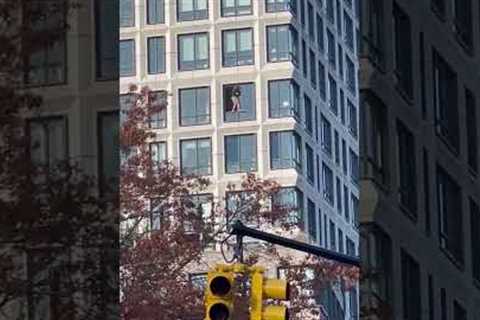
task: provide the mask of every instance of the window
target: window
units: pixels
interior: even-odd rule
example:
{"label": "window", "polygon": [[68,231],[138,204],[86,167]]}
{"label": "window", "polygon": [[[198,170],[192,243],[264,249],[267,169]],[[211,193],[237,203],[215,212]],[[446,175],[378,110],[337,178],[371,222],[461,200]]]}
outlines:
{"label": "window", "polygon": [[318,61],[318,65],[319,83],[319,88],[320,98],[325,101],[326,99],[326,77],[325,68],[322,62]]}
{"label": "window", "polygon": [[252,14],[252,0],[222,0],[221,5],[221,11],[222,17],[239,16],[244,15],[248,15]]}
{"label": "window", "polygon": [[315,204],[312,200],[308,199],[307,202],[308,223],[308,232],[311,239],[315,242],[317,239],[317,234],[316,215]]}
{"label": "window", "polygon": [[478,284],[480,284],[480,231],[479,233],[480,227],[480,209],[479,205],[470,198],[469,203],[470,207],[471,223],[471,234],[470,232],[471,240],[471,251],[472,267],[472,271],[473,277]]}
{"label": "window", "polygon": [[315,106],[314,109],[315,127],[315,139],[318,143],[319,139],[319,133],[321,129],[319,125],[319,120],[317,106]]}
{"label": "window", "polygon": [[338,60],[339,70],[340,80],[343,81],[344,75],[344,66],[343,51],[342,46],[339,44],[338,43],[337,50],[338,56]]}
{"label": "window", "polygon": [[453,307],[454,315],[453,320],[467,320],[467,311],[463,308],[459,302],[455,300],[454,303],[454,309]]}
{"label": "window", "polygon": [[334,204],[334,186],[333,173],[329,166],[328,166],[324,161],[322,165],[323,181],[323,196],[326,201],[331,205],[333,206]]}
{"label": "window", "polygon": [[399,186],[399,196],[400,204],[411,214],[416,218],[417,200],[416,174],[415,147],[414,136],[406,126],[398,120],[397,123],[398,149]]}
{"label": "window", "polygon": [[441,313],[441,320],[447,320],[448,316],[447,313],[447,305],[446,298],[447,300],[446,294],[446,290],[445,288],[441,288],[440,294],[441,302],[440,300],[441,305],[440,309]]}
{"label": "window", "polygon": [[342,140],[342,162],[343,172],[346,176],[348,173],[348,167],[347,162],[348,164],[347,157],[347,149],[346,142],[343,138]]}
{"label": "window", "polygon": [[477,127],[477,121],[476,102],[475,97],[473,92],[467,89],[465,91],[466,120],[467,142],[467,160],[470,170],[475,173],[478,173],[478,145],[479,141]]}
{"label": "window", "polygon": [[[362,306],[364,303],[369,304],[388,303],[391,298],[393,280],[392,265],[392,245],[390,237],[378,227],[373,227],[366,230],[368,232],[362,232],[360,243],[361,256],[365,261],[362,267],[368,274],[375,273],[374,277],[365,277],[365,282],[362,288]],[[352,241],[353,251],[355,250],[354,244]],[[348,251],[348,239],[347,241],[347,253]]]}
{"label": "window", "polygon": [[337,176],[336,181],[336,198],[337,210],[338,214],[342,215],[342,186],[339,178]]}
{"label": "window", "polygon": [[314,185],[314,178],[315,174],[314,163],[314,153],[312,148],[307,144],[306,145],[306,157],[307,163],[306,167],[307,171],[307,178],[310,184]]}
{"label": "window", "polygon": [[421,285],[420,268],[418,263],[407,253],[402,248],[401,253],[401,267],[402,287],[403,309],[403,315],[404,319],[410,319],[415,320],[420,319],[422,311],[421,300],[422,294]]}
{"label": "window", "polygon": [[358,137],[358,126],[357,113],[357,109],[354,104],[350,101],[348,99],[347,106],[348,104],[349,116],[349,130],[352,136],[356,138]]}
{"label": "window", "polygon": [[[25,50],[25,68],[24,80],[26,84],[36,86],[60,84],[65,83],[66,79],[66,32],[64,29],[66,22],[66,11],[65,4],[59,0],[54,0],[47,4],[41,1],[29,1],[25,3],[25,14],[24,19],[28,32],[22,32],[23,37],[26,33],[25,40],[33,45],[33,49]],[[53,39],[45,35],[45,33],[58,35]],[[48,15],[48,19],[44,17]]]}
{"label": "window", "polygon": [[351,194],[352,211],[353,215],[352,217],[353,219],[353,224],[357,229],[359,226],[359,200],[352,192]]}
{"label": "window", "polygon": [[257,171],[257,139],[255,134],[250,134],[246,135],[225,136],[225,153],[226,173],[230,174],[235,173]]}
{"label": "window", "polygon": [[347,56],[346,57],[346,74],[347,86],[350,92],[355,96],[356,94],[356,73],[355,66],[352,60]]}
{"label": "window", "polygon": [[199,87],[197,88],[179,89],[180,126],[187,126],[207,124],[211,123],[210,110],[210,87]]}
{"label": "window", "polygon": [[47,166],[53,166],[59,162],[67,160],[68,154],[67,141],[68,143],[67,122],[65,117],[62,116],[58,117],[51,117],[32,119],[28,121],[28,133],[30,141],[30,146],[29,150],[30,154],[30,159],[34,165]]}
{"label": "window", "polygon": [[329,226],[330,244],[330,250],[334,250],[335,251],[337,250],[336,245],[336,237],[335,226],[334,222],[330,220]]}
{"label": "window", "polygon": [[384,26],[383,0],[371,0],[363,2],[366,6],[365,10],[367,17],[366,21],[369,21],[361,28],[365,30],[362,35],[365,40],[361,42],[363,51],[362,55],[368,57],[371,62],[382,67],[384,62],[384,54],[383,41],[385,27]]}
{"label": "window", "polygon": [[294,187],[282,187],[273,197],[272,202],[274,207],[276,206],[281,208],[285,210],[289,210],[289,221],[293,223],[297,223],[303,220],[303,209],[304,205],[303,198],[303,194],[298,188]]}
{"label": "window", "polygon": [[330,99],[329,104],[331,112],[336,115],[338,114],[338,101],[337,84],[334,78],[330,75],[329,76],[329,95]]}
{"label": "window", "polygon": [[297,64],[298,46],[298,33],[292,25],[289,24],[285,25],[281,25],[267,26],[267,32],[268,62],[291,61]]}
{"label": "window", "polygon": [[310,98],[306,95],[304,95],[305,118],[305,123],[306,131],[311,135],[313,134],[313,130],[312,113],[312,106]]}
{"label": "window", "polygon": [[233,122],[255,120],[256,116],[255,93],[255,85],[252,83],[244,83],[240,84],[232,84],[224,85],[223,90],[224,118],[224,122]]}
{"label": "window", "polygon": [[269,81],[269,118],[277,118],[293,116],[299,117],[300,100],[299,93],[299,87],[295,81],[288,79],[284,80],[277,80]]}
{"label": "window", "polygon": [[338,250],[340,253],[344,253],[344,240],[343,233],[341,229],[338,229]]}
{"label": "window", "polygon": [[473,32],[472,9],[472,5],[471,0],[453,0],[454,12],[454,21],[455,31],[459,40],[467,49],[471,51],[473,48]]}
{"label": "window", "polygon": [[317,177],[317,189],[319,193],[321,190],[321,172],[320,161],[320,157],[317,153],[316,157],[316,161]]}
{"label": "window", "polygon": [[306,8],[305,4],[306,0],[298,0],[298,1],[300,5],[300,22],[302,26],[302,28],[305,28],[306,18],[306,11],[305,13]]}
{"label": "window", "polygon": [[344,199],[345,220],[348,222],[346,223],[350,222],[349,198],[349,194],[348,189],[346,185],[344,185]]}
{"label": "window", "polygon": [[335,162],[338,166],[340,163],[340,141],[339,134],[337,130],[334,130],[334,137],[335,155]]}
{"label": "window", "polygon": [[328,19],[330,23],[334,24],[335,20],[335,15],[334,0],[326,0],[326,5],[327,19]]}
{"label": "window", "polygon": [[340,36],[342,32],[342,24],[341,9],[341,5],[340,0],[336,0],[336,22],[337,32]]}
{"label": "window", "polygon": [[454,149],[454,152],[458,152],[459,148],[459,127],[457,93],[457,75],[438,53],[434,52],[433,59],[434,94],[435,118],[435,122],[437,134],[446,142],[448,146]]}
{"label": "window", "polygon": [[266,11],[269,12],[289,11],[295,14],[296,12],[296,0],[266,0]]}
{"label": "window", "polygon": [[270,132],[270,149],[271,165],[271,169],[279,169],[294,168],[301,171],[302,167],[302,160],[301,139],[299,135],[293,131],[282,131],[278,132]]}
{"label": "window", "polygon": [[147,24],[153,25],[154,24],[161,24],[165,22],[165,5],[164,0],[147,0]]}
{"label": "window", "polygon": [[148,51],[148,73],[151,74],[165,73],[166,64],[165,59],[165,37],[149,37],[147,41]]}
{"label": "window", "polygon": [[445,0],[431,0],[431,4],[432,8],[440,17],[444,18],[446,9]]}
{"label": "window", "polygon": [[321,117],[322,129],[322,150],[330,156],[332,155],[332,131],[331,124],[326,117],[322,115]]}
{"label": "window", "polygon": [[100,190],[101,194],[109,194],[118,192],[120,163],[119,132],[119,114],[117,110],[113,112],[100,112],[97,119],[99,134],[98,149],[99,160],[98,165]]}
{"label": "window", "polygon": [[354,26],[352,18],[349,15],[345,10],[344,12],[344,22],[345,26],[344,35],[345,42],[349,48],[353,51],[354,51]]}
{"label": "window", "polygon": [[208,0],[177,0],[177,17],[178,21],[185,21],[202,20],[208,18]]}
{"label": "window", "polygon": [[302,59],[303,75],[306,79],[308,76],[308,66],[307,53],[307,49],[305,40],[302,40]]}
{"label": "window", "polygon": [[350,150],[350,173],[352,181],[354,184],[358,185],[360,177],[359,174],[359,158],[357,154],[351,149]]}
{"label": "window", "polygon": [[314,17],[315,11],[312,4],[309,1],[308,4],[308,12],[307,10],[308,16],[308,31],[310,39],[314,40],[315,38],[315,22]]}
{"label": "window", "polygon": [[120,40],[119,44],[120,50],[120,66],[119,64],[120,72],[120,76],[133,76],[136,74],[135,53],[135,42],[132,38],[128,40]]}
{"label": "window", "polygon": [[346,122],[345,99],[345,97],[344,92],[342,88],[340,88],[339,91],[340,109],[340,114],[341,122],[344,126]]}
{"label": "window", "polygon": [[114,1],[95,1],[95,38],[96,80],[112,80],[118,78],[119,66],[119,46],[117,37],[118,31],[118,24],[115,23],[116,18],[114,12],[118,12],[118,2]]}
{"label": "window", "polygon": [[323,244],[322,229],[322,215],[321,210],[319,207],[318,210],[318,244],[321,246],[325,245]]}
{"label": "window", "polygon": [[332,32],[328,29],[327,30],[327,35],[328,55],[328,60],[331,67],[331,68],[335,69],[336,67],[336,45],[334,36]]}
{"label": "window", "polygon": [[166,142],[154,142],[149,144],[150,153],[153,164],[157,164],[161,163],[166,160],[167,160],[167,147]]}
{"label": "window", "polygon": [[312,88],[316,89],[317,84],[316,71],[316,58],[314,53],[311,49],[309,53],[310,55],[310,59],[309,63],[310,67],[310,81]]}
{"label": "window", "polygon": [[463,252],[462,203],[461,190],[457,183],[441,167],[437,166],[437,195],[439,219],[440,231],[440,246],[445,249],[448,255],[458,263],[463,264]]}
{"label": "window", "polygon": [[325,46],[324,41],[325,43],[324,36],[324,25],[323,20],[318,13],[316,16],[317,36],[317,43],[319,51],[322,53],[325,51]]}
{"label": "window", "polygon": [[394,4],[394,12],[393,10],[394,22],[393,24],[394,28],[394,72],[398,88],[411,100],[413,93],[412,64],[411,31],[410,19],[397,4]]}
{"label": "window", "polygon": [[356,256],[355,244],[353,240],[352,240],[346,236],[346,254],[350,256]]}
{"label": "window", "polygon": [[208,33],[194,33],[196,34],[178,35],[179,51],[179,71],[185,71],[208,69],[209,67],[209,38]]}
{"label": "window", "polygon": [[240,29],[238,30],[230,30],[222,32],[223,40],[223,66],[226,67],[248,65],[254,64],[253,39],[253,34],[252,29]]}
{"label": "window", "polygon": [[211,175],[212,173],[211,138],[202,138],[200,139],[184,140],[180,141],[181,153],[180,158],[181,166],[181,170],[182,174],[187,175]]}
{"label": "window", "polygon": [[[157,112],[153,113],[150,115],[149,124],[149,128],[154,129],[159,129],[166,128],[167,124],[167,109],[164,107]],[[160,101],[166,101],[167,97],[167,95],[166,91],[158,91],[154,92],[150,92],[150,98],[152,101],[152,107],[157,104],[156,102],[158,101],[158,105],[160,105],[163,103]]]}
{"label": "window", "polygon": [[386,184],[388,171],[386,167],[387,161],[387,108],[377,99],[373,99],[371,100],[366,100],[363,107],[366,113],[365,124],[363,128],[366,139],[365,147],[367,156],[366,161],[366,174],[376,182],[382,184]]}
{"label": "window", "polygon": [[120,27],[130,27],[134,26],[135,22],[135,7],[134,0],[120,0],[120,6],[119,15]]}

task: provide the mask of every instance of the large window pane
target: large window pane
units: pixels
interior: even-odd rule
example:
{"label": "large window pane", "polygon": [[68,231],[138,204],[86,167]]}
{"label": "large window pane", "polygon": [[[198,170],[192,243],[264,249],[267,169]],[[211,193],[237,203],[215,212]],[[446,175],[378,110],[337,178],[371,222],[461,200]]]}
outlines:
{"label": "large window pane", "polygon": [[284,80],[277,80],[269,81],[269,117],[274,118],[293,116],[299,117],[299,88],[297,84],[293,80],[288,79]]}
{"label": "large window pane", "polygon": [[250,65],[254,63],[253,42],[253,34],[252,29],[243,29],[239,30],[233,30],[223,31],[223,66],[233,66]]}
{"label": "large window pane", "polygon": [[177,20],[182,21],[203,20],[208,18],[208,9],[207,0],[177,0]]}
{"label": "large window pane", "polygon": [[189,175],[208,175],[212,174],[211,155],[211,142],[210,138],[202,138],[204,139],[184,140],[180,142],[181,148],[181,168],[182,174]]}
{"label": "large window pane", "polygon": [[223,17],[236,16],[244,15],[248,15],[252,14],[252,0],[222,0],[221,5],[221,13]]}
{"label": "large window pane", "polygon": [[120,27],[129,27],[134,26],[135,22],[135,11],[134,0],[120,0],[120,8],[119,12],[120,16]]}
{"label": "large window pane", "polygon": [[150,74],[165,73],[165,37],[150,37],[147,42],[148,50],[148,73]]}
{"label": "large window pane", "polygon": [[182,71],[209,69],[209,56],[208,52],[209,48],[208,42],[209,38],[207,33],[196,33],[198,34],[181,35],[178,37],[179,43],[179,70]]}
{"label": "large window pane", "polygon": [[165,22],[165,5],[164,0],[147,0],[147,24],[160,24]]}
{"label": "large window pane", "polygon": [[275,26],[267,26],[267,31],[268,62],[289,61],[297,62],[298,42],[298,35],[296,30],[290,25],[279,25]]}
{"label": "large window pane", "polygon": [[271,169],[279,169],[294,168],[301,171],[302,165],[302,160],[301,139],[299,135],[292,131],[283,131],[279,132],[270,132],[270,149],[271,165]]}
{"label": "large window pane", "polygon": [[226,173],[234,173],[255,171],[257,168],[257,151],[256,134],[251,134],[247,135],[225,136]]}
{"label": "large window pane", "polygon": [[252,83],[246,83],[242,84],[231,84],[223,86],[224,122],[234,122],[250,120],[255,120],[256,115],[255,96],[255,85]]}
{"label": "large window pane", "polygon": [[120,76],[134,76],[136,72],[135,69],[135,41],[132,39],[128,40],[121,40],[119,45],[120,49]]}
{"label": "large window pane", "polygon": [[202,87],[200,88],[196,88],[182,89],[179,91],[180,107],[180,125],[185,126],[206,124],[210,123],[210,93],[208,87]]}

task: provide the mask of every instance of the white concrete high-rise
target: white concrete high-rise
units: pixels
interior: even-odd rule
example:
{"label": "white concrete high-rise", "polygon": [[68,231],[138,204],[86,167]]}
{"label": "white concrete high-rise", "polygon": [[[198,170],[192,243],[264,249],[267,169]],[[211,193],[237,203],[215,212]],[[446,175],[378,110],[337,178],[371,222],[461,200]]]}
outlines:
{"label": "white concrete high-rise", "polygon": [[[178,164],[182,172],[206,175],[213,181],[209,191],[214,198],[224,198],[228,183],[239,182],[246,172],[256,172],[260,177],[274,179],[287,188],[286,197],[303,206],[303,220],[310,241],[323,247],[354,255],[358,253],[358,185],[359,173],[358,126],[357,45],[358,16],[355,11],[357,3],[349,0],[120,0],[120,94],[127,93],[129,84],[146,85],[156,92],[168,92],[168,109],[152,119],[151,128],[156,132],[157,140],[151,144],[160,159],[168,158]],[[357,295],[348,293],[353,299],[338,298],[327,307],[332,319],[354,319],[358,318]],[[158,223],[152,218],[152,228]]]}

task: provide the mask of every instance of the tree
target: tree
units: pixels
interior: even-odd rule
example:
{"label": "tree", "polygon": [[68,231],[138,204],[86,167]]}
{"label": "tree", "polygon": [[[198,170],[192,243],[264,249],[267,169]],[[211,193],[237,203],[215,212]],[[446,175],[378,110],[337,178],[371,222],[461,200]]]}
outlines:
{"label": "tree", "polygon": [[43,118],[44,112],[42,91],[35,87],[40,76],[35,64],[45,51],[58,45],[69,30],[67,18],[79,5],[69,0],[42,1],[6,0],[0,2],[0,124],[0,213],[0,318],[16,319],[35,318],[46,318],[49,314],[57,319],[104,319],[115,315],[116,286],[114,268],[117,261],[115,249],[118,231],[115,226],[118,219],[115,199],[105,199],[98,196],[96,179],[82,170],[79,162],[67,157],[50,161],[31,161],[32,155],[40,146],[33,142],[32,123],[29,119],[36,117],[38,126],[47,125]]}
{"label": "tree", "polygon": [[[232,243],[229,237],[229,224],[237,218],[248,224],[284,235],[295,236],[300,234],[298,209],[272,200],[281,192],[280,185],[274,181],[259,178],[252,174],[246,174],[241,183],[229,185],[228,190],[233,197],[210,200],[210,210],[198,211],[195,195],[203,192],[209,185],[209,180],[196,176],[185,176],[168,160],[157,162],[148,143],[156,136],[148,127],[151,117],[169,107],[165,98],[156,96],[146,87],[139,88],[133,84],[124,101],[123,118],[120,136],[123,158],[121,166],[120,200],[121,208],[121,254],[120,271],[121,311],[123,319],[203,319],[203,289],[190,279],[190,275],[205,269],[222,258],[217,251],[211,249],[215,246],[220,247],[224,260],[231,260]],[[319,307],[318,291],[336,282],[352,286],[358,278],[358,270],[310,256],[289,252],[268,244],[260,244],[246,248],[245,260],[247,264],[264,263],[269,264],[273,261],[286,270],[286,277],[295,283],[291,304],[292,319],[317,319],[322,316]],[[245,299],[238,299],[244,302],[235,309],[246,311]]]}

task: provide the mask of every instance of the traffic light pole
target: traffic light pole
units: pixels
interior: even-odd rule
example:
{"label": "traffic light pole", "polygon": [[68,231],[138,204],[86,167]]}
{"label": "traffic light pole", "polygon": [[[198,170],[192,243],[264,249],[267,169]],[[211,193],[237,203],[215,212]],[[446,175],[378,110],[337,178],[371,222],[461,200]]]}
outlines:
{"label": "traffic light pole", "polygon": [[231,234],[236,235],[237,242],[236,255],[241,263],[243,259],[243,237],[247,236],[253,238],[292,249],[304,252],[351,266],[360,267],[360,261],[358,258],[328,250],[323,248],[298,241],[282,237],[245,226],[241,221],[237,220],[232,226],[231,230]]}

